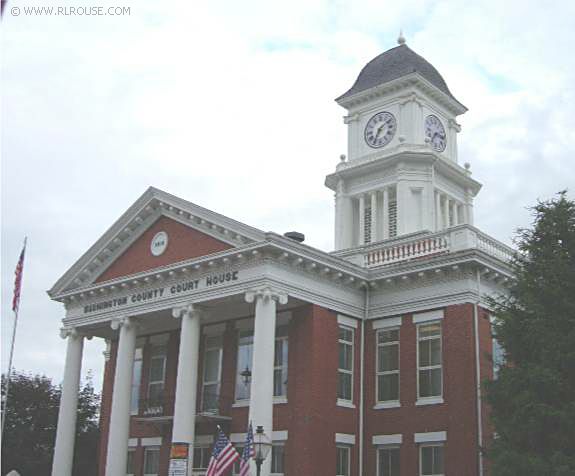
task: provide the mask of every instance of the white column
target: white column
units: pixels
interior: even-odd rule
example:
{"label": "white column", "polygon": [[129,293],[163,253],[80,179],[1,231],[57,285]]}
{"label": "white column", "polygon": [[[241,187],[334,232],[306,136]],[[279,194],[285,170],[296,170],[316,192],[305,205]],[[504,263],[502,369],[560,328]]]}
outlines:
{"label": "white column", "polygon": [[440,231],[442,229],[441,206],[441,195],[439,191],[436,191],[435,194],[435,215],[436,227],[436,231]]}
{"label": "white column", "polygon": [[377,197],[377,191],[371,192],[371,222],[370,226],[371,236],[371,243],[378,241],[379,237],[378,228],[378,220]]}
{"label": "white column", "polygon": [[201,313],[199,309],[190,304],[172,309],[173,317],[182,319],[181,324],[176,387],[172,439],[172,443],[184,443],[188,445],[188,474],[191,474],[193,466],[193,447],[195,432],[195,423],[198,375],[199,350],[201,333],[200,328]]}
{"label": "white column", "polygon": [[[245,297],[247,302],[255,302],[255,314],[254,337],[249,415],[249,419],[252,423],[255,432],[256,426],[262,426],[265,433],[271,440],[273,429],[273,390],[274,368],[276,309],[276,301],[282,304],[287,303],[287,295],[273,290],[268,287],[247,292]],[[263,463],[261,470],[261,476],[269,476],[271,471],[271,453]]]}
{"label": "white column", "polygon": [[360,246],[365,244],[365,196],[360,194],[359,201],[359,240],[358,245]]}
{"label": "white column", "polygon": [[383,190],[383,235],[382,233],[383,239],[389,239],[389,187],[385,187]]}
{"label": "white column", "polygon": [[126,474],[130,416],[131,389],[135,349],[137,329],[135,320],[129,316],[124,318],[113,320],[111,324],[113,329],[119,329],[119,340],[115,372],[107,452],[105,476],[121,476]]}
{"label": "white column", "polygon": [[342,239],[342,249],[349,248],[353,246],[354,233],[355,231],[353,225],[353,207],[352,198],[346,195],[344,195],[340,198],[342,203],[341,205],[342,209]]}
{"label": "white column", "polygon": [[334,196],[335,204],[334,236],[334,244],[335,250],[339,250],[344,248],[343,243],[343,207],[342,198],[343,182],[340,180],[337,185],[337,188]]}
{"label": "white column", "polygon": [[74,329],[61,329],[61,338],[68,338],[66,358],[59,411],[52,473],[53,476],[71,476],[72,472],[76,429],[77,411],[81,372],[81,366],[83,350],[83,336]]}
{"label": "white column", "polygon": [[457,212],[458,206],[456,201],[452,201],[451,203],[452,209],[452,217],[453,217],[452,221],[452,225],[454,226],[458,225],[458,219]]}
{"label": "white column", "polygon": [[445,194],[444,197],[443,217],[444,229],[445,227],[445,229],[449,227],[449,200],[448,198]]}

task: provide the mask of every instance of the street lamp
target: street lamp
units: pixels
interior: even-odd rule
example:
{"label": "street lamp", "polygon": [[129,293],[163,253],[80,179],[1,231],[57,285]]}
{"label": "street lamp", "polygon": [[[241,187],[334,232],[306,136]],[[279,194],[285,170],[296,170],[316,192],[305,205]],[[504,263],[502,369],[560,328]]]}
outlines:
{"label": "street lamp", "polygon": [[268,455],[272,447],[272,443],[263,430],[263,426],[257,426],[256,433],[254,439],[255,460],[257,471],[257,476],[260,476],[261,466],[264,461]]}

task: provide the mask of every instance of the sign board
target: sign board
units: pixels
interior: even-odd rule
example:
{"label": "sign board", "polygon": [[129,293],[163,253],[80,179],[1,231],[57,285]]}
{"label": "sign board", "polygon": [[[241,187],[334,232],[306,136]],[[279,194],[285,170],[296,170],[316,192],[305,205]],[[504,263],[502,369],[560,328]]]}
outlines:
{"label": "sign board", "polygon": [[188,466],[189,444],[185,443],[172,443],[171,449],[170,453],[169,476],[188,476]]}

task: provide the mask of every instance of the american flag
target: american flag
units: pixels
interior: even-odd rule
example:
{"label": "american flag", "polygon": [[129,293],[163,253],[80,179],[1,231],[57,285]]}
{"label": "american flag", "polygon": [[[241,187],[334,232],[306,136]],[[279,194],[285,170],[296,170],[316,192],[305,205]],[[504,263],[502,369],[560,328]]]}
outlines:
{"label": "american flag", "polygon": [[19,258],[15,271],[15,279],[13,300],[12,307],[13,312],[17,312],[19,306],[21,287],[23,271],[24,262],[26,246],[26,239],[24,245]]}
{"label": "american flag", "polygon": [[213,449],[212,454],[206,474],[206,476],[220,476],[225,474],[227,470],[231,468],[236,460],[240,458],[240,456],[229,440],[221,430],[218,425],[218,436]]}
{"label": "american flag", "polygon": [[251,476],[249,462],[250,458],[254,458],[255,456],[254,440],[252,426],[251,422],[250,422],[248,430],[246,437],[246,442],[242,454],[240,461],[240,469],[239,476]]}

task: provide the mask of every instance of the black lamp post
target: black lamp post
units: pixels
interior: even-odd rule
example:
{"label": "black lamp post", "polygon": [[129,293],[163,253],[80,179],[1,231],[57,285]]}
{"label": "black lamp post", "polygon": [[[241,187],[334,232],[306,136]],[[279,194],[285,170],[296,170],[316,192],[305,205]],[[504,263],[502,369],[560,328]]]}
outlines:
{"label": "black lamp post", "polygon": [[257,476],[260,476],[261,469],[261,465],[268,455],[272,447],[272,443],[263,430],[263,426],[257,426],[256,433],[254,439],[255,460],[257,471]]}

